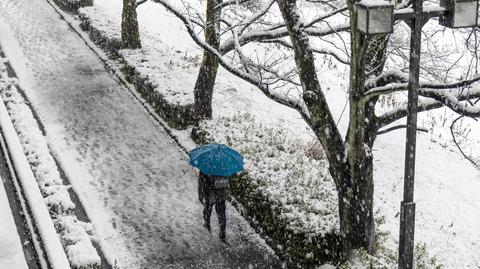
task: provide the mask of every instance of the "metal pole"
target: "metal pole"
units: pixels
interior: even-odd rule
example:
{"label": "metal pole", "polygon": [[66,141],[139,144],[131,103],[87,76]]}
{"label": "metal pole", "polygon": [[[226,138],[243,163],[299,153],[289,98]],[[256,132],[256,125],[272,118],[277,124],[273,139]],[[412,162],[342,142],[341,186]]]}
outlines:
{"label": "metal pole", "polygon": [[415,161],[416,149],[417,116],[418,106],[419,70],[421,46],[421,30],[426,20],[423,15],[423,0],[413,0],[414,18],[410,21],[411,33],[411,39],[409,73],[408,96],[408,105],[407,128],[406,140],[405,163],[404,186],[404,196],[401,205],[400,224],[399,247],[399,269],[413,269],[414,232],[415,224],[415,203],[413,202],[414,194]]}

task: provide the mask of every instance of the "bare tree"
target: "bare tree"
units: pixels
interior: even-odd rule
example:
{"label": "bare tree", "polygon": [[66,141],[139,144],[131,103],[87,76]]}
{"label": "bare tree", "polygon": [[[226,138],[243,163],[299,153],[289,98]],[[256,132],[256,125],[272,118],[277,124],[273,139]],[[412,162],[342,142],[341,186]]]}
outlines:
{"label": "bare tree", "polygon": [[[367,36],[357,31],[356,16],[354,9],[355,0],[347,0],[347,7],[336,6],[334,1],[324,1],[310,0],[331,7],[329,11],[308,22],[303,22],[296,0],[275,0],[283,18],[283,23],[267,25],[249,31],[239,32],[226,39],[217,49],[200,38],[195,30],[198,20],[182,12],[166,0],[153,0],[164,6],[179,18],[185,25],[189,34],[200,47],[214,55],[226,70],[258,87],[266,96],[275,101],[298,111],[304,120],[311,128],[324,148],[329,164],[329,171],[335,183],[338,194],[341,238],[343,247],[343,258],[347,257],[352,250],[360,248],[373,252],[374,232],[373,207],[373,161],[372,148],[378,134],[398,129],[402,125],[381,129],[407,116],[407,104],[398,106],[378,116],[375,109],[380,97],[407,90],[408,75],[399,70],[384,70],[388,54],[389,35]],[[314,53],[317,49],[322,54],[332,55],[338,60],[350,65],[349,101],[350,111],[347,135],[343,138],[330,111],[329,105],[324,95],[316,69]],[[480,106],[470,101],[480,98],[480,88],[471,88],[472,84],[480,80],[480,76],[475,75],[455,82],[421,82],[419,112],[446,107],[462,115],[473,117],[480,117]],[[260,74],[248,71],[259,66],[249,60],[242,52],[242,47],[251,42],[263,42],[279,44],[292,50],[296,68],[294,77],[286,77],[282,72],[269,72],[276,75],[276,79],[263,77],[267,72]],[[344,57],[336,51],[313,48],[310,39],[335,35],[347,29],[350,33],[349,57]],[[275,84],[285,80],[291,85],[300,85],[300,95],[289,95],[282,91],[275,91]],[[347,9],[350,20],[349,26],[325,23],[329,17],[340,14]],[[407,7],[411,4],[409,0],[397,3],[397,8]],[[236,62],[232,61],[232,50],[238,57]],[[233,0],[223,2],[222,6],[235,2],[240,1]]]}
{"label": "bare tree", "polygon": [[[243,54],[242,47],[253,42],[274,43],[291,49],[291,44],[282,39],[288,36],[288,32],[284,24],[277,21],[264,19],[269,12],[276,0],[254,1],[250,0],[236,1],[206,0],[207,9],[204,16],[183,0],[179,1],[176,5],[167,0],[154,0],[167,8],[189,25],[192,35],[198,36],[198,32],[204,32],[205,39],[201,41],[221,54],[221,58],[239,67],[249,76],[253,76],[255,81],[260,81],[267,86],[274,87],[288,83],[296,84],[290,78],[295,74],[295,70],[280,70],[281,63],[289,58],[276,56],[271,58],[259,57],[249,57]],[[211,118],[212,112],[211,104],[218,64],[218,57],[209,50],[205,50],[202,62],[195,86],[195,108],[198,120]],[[311,35],[320,37],[349,29],[346,24],[320,28],[316,27],[319,22],[347,9],[343,8],[331,13],[313,19],[306,28]],[[347,57],[332,50],[316,48],[314,53],[332,55],[343,63],[348,63]],[[185,7],[183,13],[177,6]]]}
{"label": "bare tree", "polygon": [[122,23],[121,22],[122,34],[122,41],[125,48],[134,49],[141,47],[141,41],[140,41],[138,25],[136,9],[136,0],[123,0]]}

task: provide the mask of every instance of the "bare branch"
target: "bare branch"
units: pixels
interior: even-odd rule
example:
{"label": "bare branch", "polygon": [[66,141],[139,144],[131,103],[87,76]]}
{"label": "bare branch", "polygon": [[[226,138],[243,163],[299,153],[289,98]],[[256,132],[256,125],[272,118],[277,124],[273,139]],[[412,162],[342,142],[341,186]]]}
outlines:
{"label": "bare branch", "polygon": [[323,14],[315,18],[311,21],[303,26],[305,28],[311,27],[315,24],[319,22],[327,19],[337,14],[348,10],[348,7],[343,7],[341,8],[340,8],[325,14]]}
{"label": "bare branch", "polygon": [[411,5],[411,0],[403,0],[405,1],[400,1],[400,3],[396,4],[395,8],[398,9],[402,9],[407,7]]}
{"label": "bare branch", "polygon": [[[402,106],[385,113],[377,118],[378,120],[378,129],[379,129],[407,116],[408,110],[407,111],[407,106],[406,104]],[[442,103],[431,99],[426,99],[428,100],[423,100],[419,101],[418,106],[418,112],[422,112],[442,107],[444,106]]]}
{"label": "bare branch", "polygon": [[408,81],[408,74],[403,72],[399,70],[389,70],[384,72],[380,75],[376,77],[365,80],[365,84],[366,96],[372,88],[376,88],[385,86],[392,83],[407,83]]}
{"label": "bare branch", "polygon": [[[395,125],[397,126],[390,127],[383,130],[378,131],[377,134],[377,135],[381,135],[398,129],[407,128],[407,125]],[[428,132],[428,130],[424,128],[419,127],[418,126],[417,131],[422,132]]]}
{"label": "bare branch", "polygon": [[331,3],[335,1],[327,0],[305,0],[308,2],[317,4],[321,4],[326,5],[332,8],[336,8],[339,7]]}
{"label": "bare branch", "polygon": [[[448,91],[439,91],[429,90],[423,89],[419,91],[419,94],[425,97],[428,97],[440,102],[458,114],[474,118],[476,117],[480,117],[480,106],[473,105],[467,102],[461,102],[463,101],[480,97],[480,88],[469,90],[465,90],[458,94],[454,94]],[[461,99],[457,97],[461,96],[460,97],[464,96],[465,98]]]}
{"label": "bare branch", "polygon": [[466,159],[471,163],[477,168],[480,169],[480,164],[474,161],[471,156],[466,155],[462,148],[460,146],[456,138],[454,130],[454,127],[457,121],[463,118],[465,116],[460,116],[454,120],[453,121],[450,127],[450,131],[454,142],[460,152],[464,157]]}
{"label": "bare branch", "polygon": [[138,8],[139,5],[143,4],[149,0],[140,0],[136,2],[136,7]]}
{"label": "bare branch", "polygon": [[[384,94],[387,94],[400,91],[406,91],[408,87],[408,83],[409,82],[405,82],[405,76],[407,76],[407,81],[408,81],[408,75],[401,73],[392,73],[384,77],[389,77],[390,81],[404,81],[401,83],[391,83],[384,86],[377,87],[369,89],[364,95],[367,99]],[[419,87],[425,89],[451,89],[465,87],[470,85],[480,80],[480,76],[477,76],[470,79],[460,81],[452,83],[439,83],[423,82],[419,84]],[[366,86],[370,86],[374,84],[373,80],[368,82],[370,83]]]}
{"label": "bare branch", "polygon": [[[277,2],[285,22],[294,50],[296,64],[302,84],[303,92],[303,99],[311,116],[304,118],[318,137],[324,149],[331,168],[331,172],[338,175],[337,173],[348,171],[348,167],[346,155],[346,146],[331,113],[326,99],[323,93],[316,73],[315,62],[310,45],[309,38],[304,28],[298,27],[300,20],[298,11],[295,0],[277,0]],[[333,175],[337,188],[343,187],[346,179],[342,177]]]}
{"label": "bare branch", "polygon": [[[435,98],[437,99],[429,98],[419,101],[418,108],[418,112],[422,112],[446,106],[458,113],[469,116],[474,116],[478,117],[478,115],[474,115],[467,110],[470,108],[475,108],[472,110],[480,109],[478,106],[463,104],[455,108],[454,104],[448,104],[449,101],[445,101],[439,97]],[[378,127],[379,129],[400,119],[407,116],[407,106],[406,104],[402,106],[391,111],[387,112],[382,115],[378,117]],[[477,98],[480,98],[480,89],[476,88],[478,89],[471,91],[463,91],[453,96],[458,102],[465,101]],[[421,90],[419,93],[424,96],[426,95],[425,90]],[[461,107],[466,107],[467,111],[462,111],[465,110]],[[430,90],[429,92],[430,94],[435,91]],[[453,95],[450,92],[449,95]]]}
{"label": "bare branch", "polygon": [[[250,32],[244,34],[239,37],[239,41],[242,46],[251,42],[256,41],[286,37],[288,36],[288,30],[284,27],[273,30],[262,30]],[[349,25],[345,24],[342,24],[331,27],[317,28],[318,27],[305,29],[306,33],[311,36],[317,36],[317,37],[330,35],[339,32],[343,32],[349,30]],[[233,37],[223,43],[220,47],[220,51],[223,55],[227,53],[234,49],[235,46]]]}
{"label": "bare branch", "polygon": [[249,26],[267,13],[275,2],[275,0],[270,0],[265,6],[264,8],[260,10],[255,14],[241,23],[242,27],[238,30],[238,33],[241,35]]}
{"label": "bare branch", "polygon": [[228,6],[235,5],[239,5],[253,0],[228,0],[230,1],[226,1],[216,6],[215,9],[222,9]]}
{"label": "bare branch", "polygon": [[[350,61],[337,53],[337,52],[324,48],[319,48],[311,47],[312,51],[315,53],[333,56],[335,59],[344,64],[349,65]],[[274,43],[279,44],[287,48],[292,49],[293,49],[293,46],[289,42],[282,39],[274,39],[270,40],[263,40],[258,42],[265,43]]]}

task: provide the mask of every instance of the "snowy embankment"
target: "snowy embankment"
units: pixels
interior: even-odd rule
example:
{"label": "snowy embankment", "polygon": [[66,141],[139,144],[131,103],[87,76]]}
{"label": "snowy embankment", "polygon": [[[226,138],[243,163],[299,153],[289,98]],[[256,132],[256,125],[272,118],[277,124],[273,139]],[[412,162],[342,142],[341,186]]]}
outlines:
{"label": "snowy embankment", "polygon": [[72,211],[75,207],[68,193],[69,186],[64,185],[54,160],[50,153],[45,139],[30,109],[19,92],[16,79],[8,76],[4,63],[5,59],[1,59],[0,68],[0,95],[2,102],[0,103],[2,126],[22,187],[25,192],[31,210],[37,226],[50,263],[54,269],[77,268],[94,268],[100,265],[100,258],[91,242],[91,236],[93,236],[93,228],[91,224],[80,221],[74,216]]}
{"label": "snowy embankment", "polygon": [[[220,70],[213,100],[214,120],[205,123],[202,128],[210,134],[209,139],[230,144],[240,149],[250,160],[246,164],[249,173],[255,176],[254,181],[266,196],[283,201],[287,209],[281,218],[295,220],[294,225],[306,224],[315,233],[336,225],[337,221],[331,221],[329,226],[316,214],[322,211],[334,216],[330,211],[332,207],[336,207],[334,198],[330,200],[321,197],[312,203],[311,198],[325,191],[333,189],[323,161],[301,156],[300,146],[293,146],[295,138],[299,138],[299,145],[305,145],[314,137],[311,131],[296,113],[267,99],[251,86]],[[440,263],[446,268],[478,268],[480,264],[480,252],[478,246],[480,239],[479,215],[480,205],[475,197],[480,190],[480,172],[468,163],[452,146],[450,139],[444,136],[440,139],[438,133],[445,134],[448,128],[433,123],[430,129],[433,134],[419,134],[416,195],[417,205],[416,239],[417,245],[417,268],[433,268]],[[124,61],[150,80],[155,92],[160,92],[173,103],[186,105],[191,104],[193,97],[193,86],[201,53],[192,42],[178,20],[153,3],[148,2],[138,8],[141,37],[145,48],[138,50],[120,50]],[[372,261],[374,268],[396,268],[396,261],[398,230],[398,213],[402,192],[404,148],[404,132],[396,131],[379,137],[373,149],[375,157],[375,209],[378,222],[379,246],[379,258]],[[102,35],[119,40],[121,4],[118,0],[95,1],[94,7],[81,9],[79,13],[90,21],[91,26]],[[327,86],[326,95],[341,130],[345,132],[347,123],[342,115],[348,115],[348,110],[342,113],[346,100],[344,88],[348,81],[345,70],[328,66],[318,68],[322,81]],[[295,152],[288,154],[276,148],[279,143],[285,148],[294,148]],[[238,121],[242,116],[232,116],[247,112],[254,116]],[[428,118],[421,115],[419,123],[426,126]],[[297,172],[303,175],[294,180],[290,176]],[[438,118],[443,111],[432,111],[433,116]],[[274,143],[270,145],[265,142],[278,135]],[[246,139],[246,135],[253,136],[259,139]],[[303,159],[304,165],[293,165]],[[337,196],[333,191],[326,197]],[[471,137],[475,146],[480,143]],[[444,178],[461,178],[452,181]]]}

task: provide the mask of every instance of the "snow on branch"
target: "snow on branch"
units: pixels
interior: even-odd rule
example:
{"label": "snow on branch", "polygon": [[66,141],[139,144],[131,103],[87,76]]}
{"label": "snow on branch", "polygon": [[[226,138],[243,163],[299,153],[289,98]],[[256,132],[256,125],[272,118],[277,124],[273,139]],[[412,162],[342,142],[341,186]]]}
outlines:
{"label": "snow on branch", "polygon": [[[364,95],[368,99],[377,96],[391,93],[401,91],[406,91],[408,87],[408,75],[397,71],[394,72],[383,74],[377,78],[371,80],[367,80],[366,87],[367,90]],[[471,85],[476,82],[480,81],[480,75],[469,79],[451,83],[420,82],[419,88],[424,89],[452,89],[464,87]],[[388,83],[387,85],[375,87],[382,82]],[[388,82],[396,81],[392,83]]]}
{"label": "snow on branch", "polygon": [[461,90],[460,93],[455,94],[447,90],[436,91],[428,89],[421,89],[419,92],[420,95],[431,98],[442,103],[449,108],[458,114],[474,118],[480,117],[480,105],[475,105],[468,102],[463,102],[463,101],[472,99],[476,98],[480,98],[480,87],[472,89]]}
{"label": "snow on branch", "polygon": [[407,83],[408,81],[408,74],[403,72],[399,70],[389,70],[384,72],[380,75],[376,77],[370,78],[365,81],[365,89],[367,93],[368,95],[368,91],[374,88],[382,87],[392,83]]}
{"label": "snow on branch", "polygon": [[[381,130],[380,129],[377,133],[377,135],[381,135],[392,131],[404,128],[407,128],[407,125],[405,124],[401,124],[403,125],[398,125]],[[428,130],[424,128],[419,127],[418,126],[417,131],[425,132],[428,132]]]}
{"label": "snow on branch", "polygon": [[[280,38],[287,37],[289,34],[287,28],[283,26],[279,28],[271,30],[260,30],[246,33],[238,37],[241,45],[247,44],[253,41],[259,41]],[[346,31],[350,28],[348,24],[340,24],[330,27],[322,27],[324,28],[316,27],[311,27],[304,29],[304,32],[311,36],[320,37]],[[234,49],[235,44],[233,43],[235,42],[233,38],[230,38],[223,43],[220,47],[221,54],[225,54],[229,52]]]}
{"label": "snow on branch", "polygon": [[226,1],[216,6],[215,9],[220,9],[224,8],[228,6],[235,5],[239,5],[253,0],[228,0],[230,1]]}
{"label": "snow on branch", "polygon": [[142,4],[143,4],[149,0],[140,0],[136,2],[136,7],[137,7]]}
{"label": "snow on branch", "polygon": [[313,27],[305,28],[304,31],[310,36],[321,37],[329,35],[347,31],[351,28],[350,27],[349,23],[343,23],[332,26],[324,27]]}
{"label": "snow on branch", "polygon": [[[426,97],[425,99],[419,100],[418,107],[418,112],[426,111],[446,106],[459,114],[471,117],[480,117],[480,105],[470,104],[468,101],[475,99],[480,98],[480,87],[477,88],[469,90],[459,90],[457,94],[447,91],[437,91],[429,89],[421,89],[419,92],[420,95]],[[394,122],[406,116],[407,116],[407,104],[385,113],[377,118],[378,128],[381,128]]]}
{"label": "snow on branch", "polygon": [[[379,129],[407,116],[408,112],[407,108],[407,104],[403,105],[383,114],[377,118],[378,125],[378,129]],[[434,109],[443,107],[443,103],[430,99],[424,100],[419,100],[418,105],[418,112],[422,112]]]}
{"label": "snow on branch", "polygon": [[404,0],[399,2],[398,2],[395,7],[397,9],[401,9],[409,7],[412,3],[412,1],[410,0]]}

